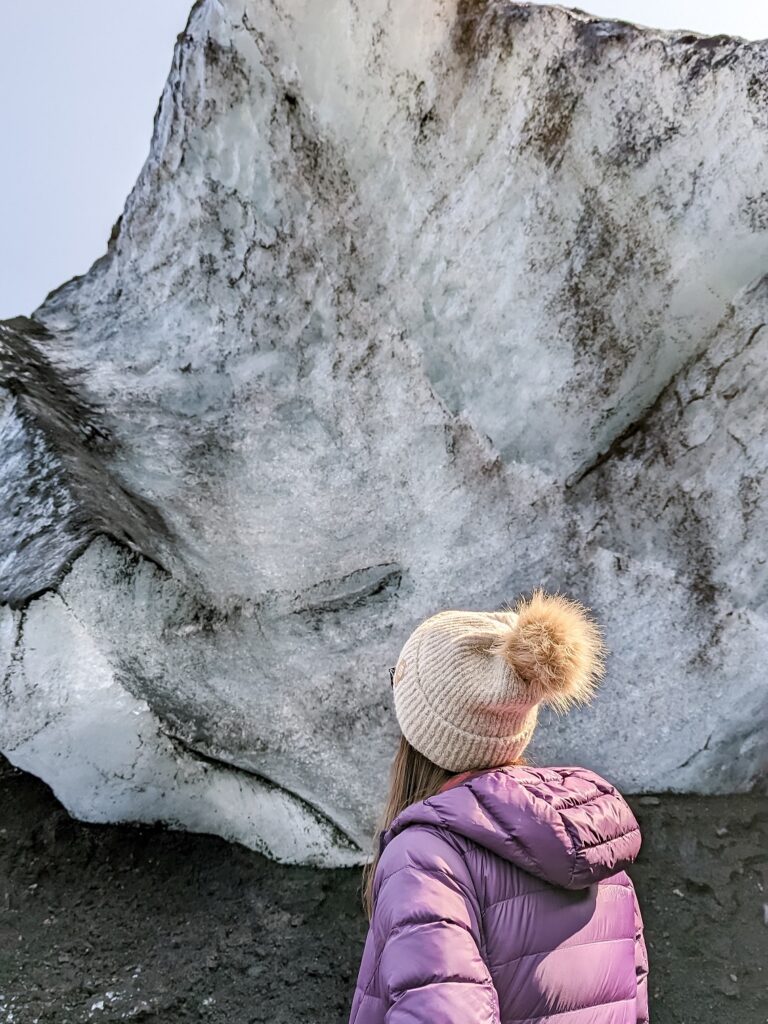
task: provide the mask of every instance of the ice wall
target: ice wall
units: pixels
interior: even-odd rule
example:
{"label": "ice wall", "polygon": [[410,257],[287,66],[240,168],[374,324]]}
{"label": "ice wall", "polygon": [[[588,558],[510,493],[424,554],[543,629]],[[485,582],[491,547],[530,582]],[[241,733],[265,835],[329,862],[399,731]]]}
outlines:
{"label": "ice wall", "polygon": [[493,608],[538,584],[579,597],[603,620],[612,654],[598,703],[563,720],[543,718],[532,753],[541,762],[586,763],[628,790],[737,792],[765,774],[768,713],[763,665],[768,655],[766,548],[768,305],[768,43],[647,30],[560,8],[511,3],[199,0],[178,39],[144,167],[101,258],[52,293],[33,314],[0,324],[0,751],[45,779],[74,814],[89,820],[159,820],[236,839],[281,860],[331,865],[362,861],[396,738],[387,671],[416,622],[444,607]]}

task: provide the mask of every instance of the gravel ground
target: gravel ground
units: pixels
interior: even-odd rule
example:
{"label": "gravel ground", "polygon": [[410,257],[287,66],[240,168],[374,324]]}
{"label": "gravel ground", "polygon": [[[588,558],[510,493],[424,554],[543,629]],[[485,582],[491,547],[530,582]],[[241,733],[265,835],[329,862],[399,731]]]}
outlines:
{"label": "gravel ground", "polygon": [[[0,1024],[74,1024],[111,1021],[301,1024],[346,1024],[366,927],[359,905],[359,871],[349,869],[329,871],[281,866],[215,837],[172,832],[159,827],[95,826],[73,822],[41,781],[16,770],[0,759]],[[652,1024],[768,1024],[768,800],[761,795],[709,798],[663,795],[630,799],[645,834],[643,853],[632,871],[644,911],[651,964]]]}

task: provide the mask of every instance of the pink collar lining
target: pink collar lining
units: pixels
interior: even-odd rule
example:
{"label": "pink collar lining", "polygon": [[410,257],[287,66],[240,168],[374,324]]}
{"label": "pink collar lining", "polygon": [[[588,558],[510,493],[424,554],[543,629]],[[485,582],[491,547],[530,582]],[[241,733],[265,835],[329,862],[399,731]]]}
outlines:
{"label": "pink collar lining", "polygon": [[467,770],[456,775],[450,778],[444,783],[440,787],[436,792],[443,792],[459,785],[469,778],[474,777],[488,771],[495,770],[499,768],[510,767],[528,767],[525,765],[521,766],[515,765],[499,765],[494,767]]}
{"label": "pink collar lining", "polygon": [[447,780],[438,790],[438,792],[442,792],[452,788],[460,784],[469,778],[480,774],[489,769],[477,769],[475,770],[467,770]]}

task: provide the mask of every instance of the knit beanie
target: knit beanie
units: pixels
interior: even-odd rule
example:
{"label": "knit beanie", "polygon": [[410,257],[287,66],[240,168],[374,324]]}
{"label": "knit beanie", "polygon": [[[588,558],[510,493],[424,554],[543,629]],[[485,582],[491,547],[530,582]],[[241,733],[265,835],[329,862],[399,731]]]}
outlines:
{"label": "knit beanie", "polygon": [[487,612],[452,610],[441,611],[422,622],[407,639],[398,658],[393,680],[395,713],[403,735],[413,747],[437,765],[454,772],[504,765],[518,758],[531,739],[542,703],[564,713],[576,704],[588,704],[604,671],[605,649],[600,628],[588,615],[585,606],[560,594],[548,595],[537,587],[530,598],[520,598],[513,609]]}

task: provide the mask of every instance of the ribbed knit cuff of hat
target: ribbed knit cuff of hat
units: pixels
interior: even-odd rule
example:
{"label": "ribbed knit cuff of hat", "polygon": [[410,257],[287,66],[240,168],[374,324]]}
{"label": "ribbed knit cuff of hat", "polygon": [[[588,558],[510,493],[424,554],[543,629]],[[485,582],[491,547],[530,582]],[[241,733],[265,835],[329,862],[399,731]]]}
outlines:
{"label": "ribbed knit cuff of hat", "polygon": [[511,732],[500,736],[474,733],[445,720],[439,711],[428,703],[415,674],[404,675],[394,689],[395,712],[403,735],[414,748],[435,764],[449,771],[459,772],[473,768],[489,768],[508,764],[519,758],[530,742],[537,723],[538,707],[523,708],[504,717],[505,727],[511,726]]}

